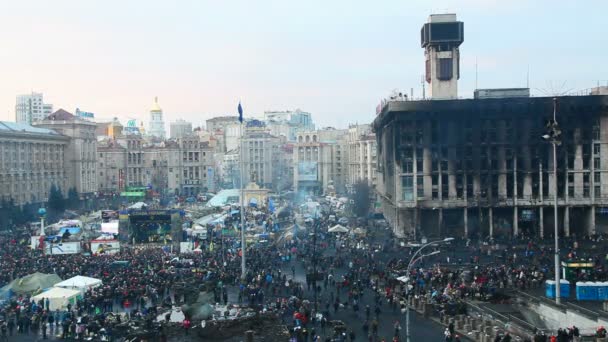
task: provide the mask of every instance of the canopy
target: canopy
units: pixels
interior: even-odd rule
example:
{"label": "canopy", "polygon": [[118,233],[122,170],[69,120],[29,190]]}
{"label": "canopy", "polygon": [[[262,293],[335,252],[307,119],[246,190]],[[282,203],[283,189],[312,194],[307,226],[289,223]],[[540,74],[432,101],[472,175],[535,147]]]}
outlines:
{"label": "canopy", "polygon": [[20,295],[24,294],[26,295],[30,295],[43,290],[50,288],[61,281],[61,278],[55,274],[46,274],[37,272],[14,280],[11,283],[0,289],[0,293],[7,294],[10,292]]}
{"label": "canopy", "polygon": [[65,280],[59,283],[55,284],[55,287],[58,287],[70,289],[74,289],[84,291],[102,285],[102,281],[99,279],[83,276],[75,276],[75,277]]}
{"label": "canopy", "polygon": [[137,210],[141,209],[145,207],[148,207],[146,206],[148,205],[143,202],[138,202],[134,204],[129,207],[129,209],[137,209]]}
{"label": "canopy", "polygon": [[59,230],[58,235],[62,236],[67,232],[71,235],[79,234],[81,230],[80,229],[79,227],[64,227]]}
{"label": "canopy", "polygon": [[349,229],[339,224],[336,225],[332,227],[328,230],[328,233],[345,233],[349,232]]}
{"label": "canopy", "polygon": [[41,300],[49,299],[49,310],[54,311],[57,309],[62,310],[66,309],[68,304],[75,305],[78,299],[82,298],[81,292],[78,290],[67,289],[58,287],[54,287],[50,289],[31,298],[33,300],[37,302]]}

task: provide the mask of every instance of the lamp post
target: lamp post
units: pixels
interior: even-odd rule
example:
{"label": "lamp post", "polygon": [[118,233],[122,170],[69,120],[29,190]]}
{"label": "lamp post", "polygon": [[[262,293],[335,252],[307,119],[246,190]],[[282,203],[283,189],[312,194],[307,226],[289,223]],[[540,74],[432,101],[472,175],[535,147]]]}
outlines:
{"label": "lamp post", "polygon": [[562,142],[558,139],[561,134],[561,131],[556,120],[556,113],[557,99],[553,97],[553,119],[546,122],[547,133],[542,136],[543,139],[550,141],[552,145],[553,161],[553,177],[554,205],[554,232],[555,266],[554,264],[555,272],[555,298],[556,304],[561,304],[560,265],[560,260],[558,220],[558,211],[557,166],[556,149]]}
{"label": "lamp post", "polygon": [[38,212],[38,216],[39,214],[41,220],[40,227],[40,236],[45,236],[44,218],[45,218],[46,213],[46,209],[44,208],[39,208]]}
{"label": "lamp post", "polygon": [[416,258],[425,248],[429,246],[438,245],[442,243],[446,243],[455,239],[451,237],[447,237],[442,240],[430,242],[420,246],[419,248],[410,259],[408,264],[407,271],[408,283],[406,283],[406,342],[410,342],[410,316],[409,293],[409,281],[411,273],[411,267],[419,260],[425,257],[437,254],[439,253],[439,251],[435,251],[426,255]]}

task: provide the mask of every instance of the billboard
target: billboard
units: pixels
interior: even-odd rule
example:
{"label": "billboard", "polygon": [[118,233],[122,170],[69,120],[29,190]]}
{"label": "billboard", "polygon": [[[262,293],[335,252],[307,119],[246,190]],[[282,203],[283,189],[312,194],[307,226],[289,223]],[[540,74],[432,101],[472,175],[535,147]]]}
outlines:
{"label": "billboard", "polygon": [[45,254],[49,255],[50,254],[76,254],[81,252],[81,247],[80,242],[66,242],[57,244],[57,243],[53,244],[49,243],[45,244]]}
{"label": "billboard", "polygon": [[92,240],[91,243],[91,252],[96,255],[99,254],[117,254],[120,250],[120,242],[116,240]]}
{"label": "billboard", "polygon": [[298,180],[301,181],[317,181],[317,172],[318,164],[317,162],[307,161],[300,161],[298,164]]}

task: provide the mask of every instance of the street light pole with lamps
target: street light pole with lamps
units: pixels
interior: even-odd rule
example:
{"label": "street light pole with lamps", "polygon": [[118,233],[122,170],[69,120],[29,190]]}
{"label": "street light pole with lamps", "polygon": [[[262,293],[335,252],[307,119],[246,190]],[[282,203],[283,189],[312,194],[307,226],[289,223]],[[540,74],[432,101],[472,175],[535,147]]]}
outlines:
{"label": "street light pole with lamps", "polygon": [[557,166],[556,149],[558,145],[561,145],[559,138],[561,131],[556,120],[556,115],[557,99],[553,97],[553,119],[546,122],[547,133],[542,136],[542,138],[552,143],[553,155],[553,179],[554,203],[554,232],[555,266],[555,300],[557,304],[561,304],[560,264],[560,260],[558,218],[558,200],[557,177]]}
{"label": "street light pole with lamps", "polygon": [[429,246],[436,246],[442,243],[446,243],[455,240],[451,237],[447,237],[442,240],[430,242],[423,245],[418,249],[410,259],[407,269],[406,295],[406,342],[410,342],[410,316],[409,293],[409,281],[411,273],[411,267],[419,260],[425,257],[437,254],[441,251],[435,251],[425,255],[423,255],[418,258],[416,258],[420,253],[424,249]]}

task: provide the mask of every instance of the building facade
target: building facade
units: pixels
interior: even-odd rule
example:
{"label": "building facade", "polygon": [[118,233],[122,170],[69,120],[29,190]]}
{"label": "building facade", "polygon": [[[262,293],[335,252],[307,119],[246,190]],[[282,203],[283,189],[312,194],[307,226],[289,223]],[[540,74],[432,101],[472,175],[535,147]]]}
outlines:
{"label": "building facade", "polygon": [[94,195],[98,188],[97,183],[97,150],[96,123],[81,119],[62,109],[60,109],[44,119],[35,123],[35,127],[50,129],[62,135],[69,137],[69,143],[64,154],[64,160],[66,167],[66,174],[69,180],[69,187],[74,187],[83,199],[89,198]]}
{"label": "building facade", "polygon": [[33,122],[42,120],[53,112],[53,105],[44,103],[43,94],[32,92],[31,94],[19,95],[16,98],[15,114],[16,122],[19,123],[32,124]]}
{"label": "building facade", "polygon": [[294,167],[293,171],[294,179],[294,189],[298,192],[302,192],[312,194],[322,194],[329,190],[342,192],[345,188],[348,174],[348,151],[346,141],[346,130],[324,129],[324,130],[301,132],[297,134],[296,141],[293,146],[293,153]]}
{"label": "building facade", "polygon": [[348,183],[350,187],[359,181],[366,181],[371,187],[375,187],[377,182],[376,169],[376,140],[375,135],[372,131],[371,125],[351,125],[348,130]]}
{"label": "building facade", "polygon": [[170,192],[182,196],[193,196],[206,191],[214,190],[215,186],[215,172],[213,160],[213,149],[206,143],[201,142],[197,136],[188,136],[173,142],[167,142],[167,147],[168,187]]}
{"label": "building facade", "polygon": [[262,122],[256,120],[248,122],[243,139],[242,145],[243,167],[243,181],[245,185],[251,182],[256,183],[263,188],[272,189],[275,184],[277,174],[274,168],[277,162],[280,143],[280,139],[270,134],[265,126]]}
{"label": "building facade", "polygon": [[581,236],[589,234],[608,232],[608,110],[608,96],[567,96],[556,98],[556,117],[562,131],[562,143],[557,150],[557,194],[553,186],[553,168],[552,145],[540,138],[545,134],[545,123],[554,113],[554,99],[546,97],[428,101],[393,101],[386,104],[373,123],[377,145],[377,192],[381,200],[383,211],[398,236],[452,236],[456,237],[479,236],[516,236],[521,235],[545,237],[553,234],[553,204],[557,196],[560,234]]}
{"label": "building facade", "polygon": [[30,203],[42,203],[48,200],[49,192],[52,185],[60,188],[65,197],[70,185],[70,180],[66,171],[67,152],[70,138],[52,130],[23,124],[8,122],[0,122],[0,178],[1,200],[8,202],[12,200],[15,205],[24,205]]}

